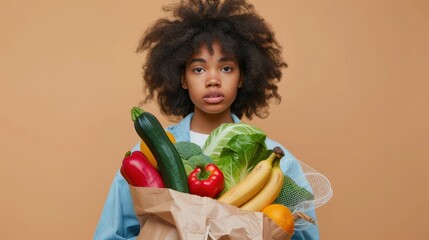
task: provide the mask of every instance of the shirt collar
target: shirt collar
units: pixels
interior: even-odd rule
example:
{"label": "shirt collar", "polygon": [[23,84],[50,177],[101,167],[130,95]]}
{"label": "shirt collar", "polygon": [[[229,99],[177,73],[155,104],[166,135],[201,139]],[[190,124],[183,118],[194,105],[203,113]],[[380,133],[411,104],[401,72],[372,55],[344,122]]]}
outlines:
{"label": "shirt collar", "polygon": [[[169,131],[175,135],[176,142],[177,141],[190,141],[190,123],[194,114],[193,112],[183,118],[178,124],[171,126],[167,128],[167,131]],[[241,122],[240,121],[240,120],[236,115],[231,113],[231,116],[234,122],[235,123]]]}

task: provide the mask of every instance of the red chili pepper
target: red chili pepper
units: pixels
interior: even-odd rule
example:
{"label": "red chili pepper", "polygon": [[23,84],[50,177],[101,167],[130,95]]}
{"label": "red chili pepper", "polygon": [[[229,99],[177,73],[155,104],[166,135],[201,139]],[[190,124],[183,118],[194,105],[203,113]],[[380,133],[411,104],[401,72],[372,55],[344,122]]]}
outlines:
{"label": "red chili pepper", "polygon": [[132,152],[127,152],[122,162],[122,165],[120,171],[122,175],[127,181],[130,185],[138,187],[151,187],[164,188],[164,184],[161,176],[157,169],[153,166],[151,164],[145,155],[140,151],[136,151]]}
{"label": "red chili pepper", "polygon": [[204,165],[201,166],[199,165],[191,172],[188,178],[188,184],[190,193],[201,196],[215,198],[218,194],[222,192],[224,188],[224,176],[221,170],[214,164],[209,164],[204,167]]}

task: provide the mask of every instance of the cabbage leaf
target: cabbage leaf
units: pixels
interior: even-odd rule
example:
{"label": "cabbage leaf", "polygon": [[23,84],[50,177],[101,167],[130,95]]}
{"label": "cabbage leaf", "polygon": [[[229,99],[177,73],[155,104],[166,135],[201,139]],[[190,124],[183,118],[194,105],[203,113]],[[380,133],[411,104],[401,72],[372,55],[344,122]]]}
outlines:
{"label": "cabbage leaf", "polygon": [[225,185],[224,192],[234,186],[248,174],[258,162],[267,158],[271,152],[271,151],[267,149],[265,142],[266,136],[264,132],[258,128],[244,123],[227,123],[220,126],[212,132],[203,147],[203,153],[211,157],[215,164],[220,168],[224,175],[225,179]]}
{"label": "cabbage leaf", "polygon": [[257,133],[266,135],[262,130],[254,126],[239,122],[241,123],[226,123],[222,124],[218,127],[212,131],[202,148],[204,154],[209,156],[213,158],[218,158],[220,155],[223,147],[226,146],[230,139],[236,135],[242,134],[243,135],[248,135]]}

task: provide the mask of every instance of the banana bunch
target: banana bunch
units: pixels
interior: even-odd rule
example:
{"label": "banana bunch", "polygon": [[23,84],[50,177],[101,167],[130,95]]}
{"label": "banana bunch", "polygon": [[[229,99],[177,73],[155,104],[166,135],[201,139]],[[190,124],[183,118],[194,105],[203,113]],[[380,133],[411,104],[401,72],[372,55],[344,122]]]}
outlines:
{"label": "banana bunch", "polygon": [[236,185],[219,197],[217,200],[221,202],[233,205],[245,210],[260,211],[274,201],[280,192],[284,181],[284,174],[280,168],[279,161],[284,155],[283,150],[279,147],[275,147],[268,158],[258,163],[246,177]]}

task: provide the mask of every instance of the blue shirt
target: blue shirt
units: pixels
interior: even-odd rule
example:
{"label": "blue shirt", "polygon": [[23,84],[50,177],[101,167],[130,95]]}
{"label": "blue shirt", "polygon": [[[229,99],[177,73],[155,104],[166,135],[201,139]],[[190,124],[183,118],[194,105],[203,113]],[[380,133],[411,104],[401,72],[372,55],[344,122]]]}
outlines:
{"label": "blue shirt", "polygon": [[[138,236],[140,229],[140,225],[135,215],[129,187],[127,182],[118,170],[111,186],[95,232],[94,239],[99,240],[111,240],[134,239]],[[268,148],[271,149],[277,146],[281,147],[285,154],[280,163],[283,172],[287,172],[287,175],[293,179],[302,177],[303,173],[298,161],[290,152],[277,142],[267,138],[266,143]],[[166,130],[172,133],[177,141],[190,141],[190,123],[194,113],[190,113],[176,125],[169,126]],[[319,234],[317,225],[312,225],[304,230],[296,230],[292,238],[294,240],[319,240]],[[314,209],[305,213],[316,219]],[[131,151],[140,150],[140,144],[137,144]],[[234,122],[240,122],[237,116],[232,115]]]}

